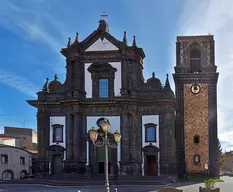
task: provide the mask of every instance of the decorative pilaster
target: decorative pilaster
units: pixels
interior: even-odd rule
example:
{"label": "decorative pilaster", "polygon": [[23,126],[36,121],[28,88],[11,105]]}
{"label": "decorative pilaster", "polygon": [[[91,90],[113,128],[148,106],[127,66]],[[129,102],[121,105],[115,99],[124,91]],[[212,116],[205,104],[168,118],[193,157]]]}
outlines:
{"label": "decorative pilaster", "polygon": [[138,123],[138,115],[137,117],[134,113],[134,115],[132,115],[132,123],[130,129],[129,129],[131,133],[130,136],[130,152],[131,160],[134,161],[138,161],[139,157],[138,156],[138,138],[139,140],[138,131],[139,126]]}
{"label": "decorative pilaster", "polygon": [[73,146],[74,141],[73,140],[73,134],[74,128],[73,130],[74,122],[74,118],[72,114],[70,113],[68,113],[66,117],[66,160],[65,158],[64,165],[65,173],[74,173],[75,167],[77,165],[74,165],[73,160],[74,155]]}
{"label": "decorative pilaster", "polygon": [[121,96],[124,97],[128,97],[128,64],[126,59],[123,59],[121,63],[122,72],[121,83],[122,81]]}
{"label": "decorative pilaster", "polygon": [[95,99],[99,97],[99,81],[97,76],[93,74],[91,75],[92,77],[92,98],[94,98]]}
{"label": "decorative pilaster", "polygon": [[77,172],[82,173],[86,172],[85,171],[86,157],[86,152],[85,154],[86,148],[86,144],[84,130],[85,124],[84,119],[81,113],[75,113],[74,116],[74,130],[73,134],[74,140],[74,160],[76,161],[77,165]]}
{"label": "decorative pilaster", "polygon": [[[131,125],[132,121],[132,117],[129,113],[125,113],[121,115],[120,123],[121,123],[120,129],[121,137],[121,146],[120,144],[121,150],[120,149],[121,153],[120,168],[120,174],[121,176],[125,176],[129,173],[129,169],[130,153],[129,148],[130,150],[130,143],[129,132],[129,128]],[[126,105],[125,108],[127,108]]]}
{"label": "decorative pilaster", "polygon": [[179,108],[176,112],[175,129],[176,147],[176,157],[177,169],[178,177],[183,177],[186,171],[185,157],[184,140],[184,99],[183,101],[184,95],[184,86],[174,74],[174,79],[176,86],[176,96],[177,104],[179,107]]}
{"label": "decorative pilaster", "polygon": [[159,150],[160,148],[160,174],[163,175],[167,175],[174,174],[175,172],[174,162],[175,158],[176,151],[175,142],[175,117],[174,112],[165,112],[159,115],[159,130],[160,145]]}
{"label": "decorative pilaster", "polygon": [[[140,123],[138,114],[132,113],[132,123],[130,127],[129,126],[130,134],[130,174],[139,175],[143,174],[142,173],[141,160],[141,146],[139,146],[139,144],[138,140],[141,139],[141,136],[139,136],[139,129],[141,129],[141,125]],[[136,110],[136,106],[131,106],[133,111]]]}
{"label": "decorative pilaster", "polygon": [[115,76],[113,75],[115,74],[109,76],[109,86],[110,84],[109,89],[109,97],[113,98],[115,96],[114,89],[114,82]]}
{"label": "decorative pilaster", "polygon": [[74,154],[73,149],[73,142],[74,144],[73,135],[73,116],[72,114],[68,114],[66,117],[66,160],[70,160],[73,159]]}
{"label": "decorative pilaster", "polygon": [[121,121],[120,119],[121,126],[120,130],[121,136],[121,161],[124,162],[128,162],[130,158],[129,157],[129,132],[128,130],[130,122],[128,121],[131,121],[130,114],[126,113],[125,113],[121,115]]}
{"label": "decorative pilaster", "polygon": [[50,142],[50,117],[48,112],[43,108],[39,108],[37,114],[37,121],[38,139],[38,151],[37,168],[38,173],[42,175],[47,175],[49,172],[49,152],[48,150]]}

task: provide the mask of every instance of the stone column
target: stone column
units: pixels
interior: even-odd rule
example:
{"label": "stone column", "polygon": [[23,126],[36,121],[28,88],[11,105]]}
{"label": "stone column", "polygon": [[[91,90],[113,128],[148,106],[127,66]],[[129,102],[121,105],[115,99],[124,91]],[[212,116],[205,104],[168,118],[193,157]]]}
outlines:
{"label": "stone column", "polygon": [[83,117],[81,113],[75,113],[74,116],[74,130],[73,134],[74,140],[74,158],[77,164],[77,172],[82,173],[86,172],[85,171],[86,157],[85,149],[86,151],[86,144],[84,128],[84,121]]}
{"label": "stone column", "polygon": [[42,175],[46,175],[49,174],[49,161],[50,161],[49,157],[49,153],[48,149],[50,144],[50,118],[49,114],[46,110],[45,108],[39,108],[37,114],[37,122],[38,146],[38,151],[37,168],[38,173]]}

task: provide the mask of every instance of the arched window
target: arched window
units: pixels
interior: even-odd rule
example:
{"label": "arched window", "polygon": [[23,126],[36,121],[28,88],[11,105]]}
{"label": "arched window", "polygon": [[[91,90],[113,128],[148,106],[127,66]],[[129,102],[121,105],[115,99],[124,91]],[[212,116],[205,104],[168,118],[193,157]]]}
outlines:
{"label": "arched window", "polygon": [[8,169],[2,172],[2,180],[12,180],[14,177],[13,171]]}
{"label": "arched window", "polygon": [[156,130],[157,125],[152,123],[148,123],[148,124],[143,125],[145,126],[145,142],[156,142],[157,140],[156,135],[157,137]]}
{"label": "arched window", "polygon": [[201,72],[201,51],[199,47],[197,46],[193,46],[192,48],[191,46],[190,53],[190,68],[192,73],[199,72]]}
{"label": "arched window", "polygon": [[53,129],[53,142],[56,143],[63,143],[63,129],[64,125],[57,124],[53,124],[55,125],[52,125]]}
{"label": "arched window", "polygon": [[109,96],[109,84],[108,79],[99,79],[99,97],[102,98],[108,98]]}

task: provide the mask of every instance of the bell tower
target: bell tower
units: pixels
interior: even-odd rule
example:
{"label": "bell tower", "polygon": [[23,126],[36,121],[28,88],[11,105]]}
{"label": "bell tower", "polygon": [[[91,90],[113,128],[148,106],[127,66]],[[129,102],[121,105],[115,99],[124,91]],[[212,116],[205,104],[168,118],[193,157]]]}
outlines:
{"label": "bell tower", "polygon": [[214,38],[211,34],[204,36],[183,36],[177,37],[176,48],[176,60],[175,73],[173,74],[176,92],[176,96],[178,107],[176,123],[177,167],[178,174],[181,178],[187,171],[190,175],[205,174],[209,174],[209,176],[214,177],[219,176],[218,162],[217,143],[217,89],[218,73],[216,72],[217,68],[215,64],[214,45]]}

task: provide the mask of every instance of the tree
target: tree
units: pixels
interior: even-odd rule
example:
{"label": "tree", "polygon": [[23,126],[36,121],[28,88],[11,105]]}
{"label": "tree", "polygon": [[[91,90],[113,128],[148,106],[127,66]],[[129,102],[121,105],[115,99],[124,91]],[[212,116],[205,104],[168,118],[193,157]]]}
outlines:
{"label": "tree", "polygon": [[219,157],[219,166],[220,170],[224,167],[225,157],[226,156],[222,153],[222,149],[221,144],[219,138],[218,141],[218,145],[217,150]]}
{"label": "tree", "polygon": [[220,169],[221,171],[224,167],[225,159],[225,157],[223,153],[220,157],[219,164]]}
{"label": "tree", "polygon": [[222,149],[221,144],[219,138],[218,141],[218,145],[217,150],[220,157],[222,154]]}

